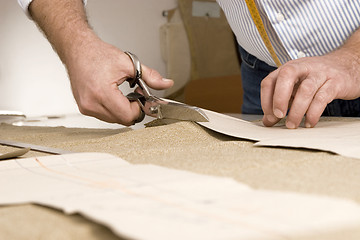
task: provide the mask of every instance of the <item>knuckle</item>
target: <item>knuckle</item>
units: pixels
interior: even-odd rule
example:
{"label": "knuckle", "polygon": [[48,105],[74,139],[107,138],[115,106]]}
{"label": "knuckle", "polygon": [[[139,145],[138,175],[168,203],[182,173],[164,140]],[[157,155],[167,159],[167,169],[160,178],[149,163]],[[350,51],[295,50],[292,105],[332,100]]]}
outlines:
{"label": "knuckle", "polygon": [[285,78],[287,78],[293,75],[296,70],[295,66],[292,64],[289,64],[285,65],[281,68],[279,70],[279,76],[281,76]]}
{"label": "knuckle", "polygon": [[90,100],[88,99],[81,99],[78,104],[79,111],[83,114],[86,115],[91,115],[92,111],[91,108],[92,110],[92,104]]}
{"label": "knuckle", "polygon": [[128,126],[133,124],[135,119],[134,118],[134,117],[129,114],[126,114],[122,116],[121,115],[122,121],[123,124]]}
{"label": "knuckle", "polygon": [[317,93],[315,97],[315,100],[319,103],[317,104],[324,105],[325,105],[329,103],[330,102],[329,99],[329,94],[328,96],[327,92],[321,91]]}
{"label": "knuckle", "polygon": [[261,82],[260,87],[261,85],[261,90],[265,90],[270,88],[272,87],[272,83],[271,81],[267,79],[263,79]]}
{"label": "knuckle", "polygon": [[312,80],[308,80],[307,81],[303,81],[300,85],[298,90],[299,94],[308,98],[310,97],[312,98],[316,91],[316,87]]}
{"label": "knuckle", "polygon": [[319,115],[313,112],[308,111],[306,114],[307,121],[308,121],[313,124],[315,121],[316,123],[316,119],[318,116]]}
{"label": "knuckle", "polygon": [[274,109],[278,109],[282,111],[283,112],[285,112],[288,105],[289,104],[283,101],[285,100],[278,98],[274,98],[273,101],[273,107]]}
{"label": "knuckle", "polygon": [[78,103],[78,106],[79,110],[82,114],[91,116],[93,115],[95,110],[94,109],[96,105],[96,103],[101,103],[101,96],[100,96],[98,91],[92,91],[91,93],[87,93],[80,96]]}
{"label": "knuckle", "polygon": [[337,95],[337,94],[342,92],[344,88],[344,84],[345,85],[344,83],[343,85],[341,81],[337,81],[333,79],[329,80],[328,79],[328,84],[332,86],[328,88],[328,90],[329,94],[333,95]]}

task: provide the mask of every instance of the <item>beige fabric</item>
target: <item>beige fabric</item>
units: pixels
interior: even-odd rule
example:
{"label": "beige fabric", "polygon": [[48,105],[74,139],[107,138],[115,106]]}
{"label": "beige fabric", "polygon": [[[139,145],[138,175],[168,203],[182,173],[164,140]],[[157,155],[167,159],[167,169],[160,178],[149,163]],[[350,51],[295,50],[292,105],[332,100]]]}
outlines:
{"label": "beige fabric", "polygon": [[174,80],[174,86],[171,88],[164,91],[165,98],[179,92],[175,99],[178,99],[180,102],[183,98],[183,91],[181,91],[190,80],[190,71],[191,67],[190,54],[189,44],[184,25],[183,23],[178,9],[175,9],[168,23],[160,27],[160,36],[162,56],[166,64],[166,77]]}
{"label": "beige fabric", "polygon": [[92,222],[79,215],[74,215],[68,216],[59,211],[52,209],[36,205],[24,204],[25,205],[0,207],[0,239],[17,240],[41,239],[52,240],[77,240],[81,239],[92,240],[100,239],[105,240],[109,240],[122,239],[119,237],[114,235],[110,230],[103,226]]}
{"label": "beige fabric", "polygon": [[[112,153],[132,163],[148,163],[206,174],[231,177],[254,188],[307,193],[339,197],[353,200],[360,203],[360,161],[324,152],[278,148],[253,147],[253,142],[245,141],[221,135],[205,129],[194,123],[170,121],[168,125],[161,125],[159,121],[152,123],[153,127],[133,131],[128,129],[118,130],[77,129],[37,127],[18,127],[7,125],[0,125],[1,138],[26,142],[74,151],[94,151]],[[69,217],[52,210],[36,206],[25,205],[17,207],[4,207],[0,208],[1,221],[20,222],[23,227],[21,232],[18,224],[13,225],[0,223],[0,239],[23,239],[25,230],[29,239],[42,239],[37,236],[44,236],[44,239],[57,239],[58,234],[51,235],[55,224],[57,230],[75,237],[65,239],[107,239],[93,232],[99,231],[109,236],[109,231],[78,216]],[[323,233],[331,237],[305,236],[298,239],[360,239],[360,229],[346,230],[341,233]],[[45,155],[35,152],[30,152],[24,157]],[[53,224],[47,224],[54,217],[60,221]],[[47,217],[40,217],[45,213]],[[12,149],[6,146],[7,151]],[[61,218],[55,217],[61,214]],[[74,232],[76,228],[80,232]]]}
{"label": "beige fabric", "polygon": [[2,160],[14,158],[21,156],[27,153],[28,151],[29,153],[30,148],[22,148],[20,149],[14,150],[9,152],[3,153],[0,154],[0,160]]}

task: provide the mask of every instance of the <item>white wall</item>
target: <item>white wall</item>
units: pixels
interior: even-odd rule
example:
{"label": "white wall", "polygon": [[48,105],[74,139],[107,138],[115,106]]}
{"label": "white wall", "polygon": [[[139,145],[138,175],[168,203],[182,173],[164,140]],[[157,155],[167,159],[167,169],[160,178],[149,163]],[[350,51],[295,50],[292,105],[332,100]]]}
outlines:
{"label": "white wall", "polygon": [[[30,116],[53,114],[64,114],[78,112],[76,104],[73,98],[65,69],[47,41],[39,31],[33,22],[28,19],[17,4],[17,0],[0,0],[0,110],[16,110],[21,111]],[[102,39],[124,50],[128,50],[137,54],[143,63],[157,70],[165,76],[165,66],[160,54],[159,27],[167,21],[162,15],[162,11],[176,7],[176,0],[88,0],[87,9],[90,23]],[[127,87],[123,86],[122,90],[126,91]]]}

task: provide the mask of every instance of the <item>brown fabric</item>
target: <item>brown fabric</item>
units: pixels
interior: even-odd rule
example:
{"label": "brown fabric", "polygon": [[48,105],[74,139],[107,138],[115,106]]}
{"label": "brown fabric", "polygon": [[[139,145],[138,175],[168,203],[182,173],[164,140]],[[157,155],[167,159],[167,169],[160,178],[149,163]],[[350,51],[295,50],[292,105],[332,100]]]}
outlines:
{"label": "brown fabric", "polygon": [[219,77],[199,79],[192,81],[188,83],[185,89],[185,103],[195,106],[214,111],[222,113],[241,113],[241,111],[243,92],[241,79],[241,75],[235,75],[233,76]]}
{"label": "brown fabric", "polygon": [[[194,80],[202,78],[209,78],[214,77],[235,75],[240,74],[240,69],[233,34],[223,12],[221,12],[221,18],[209,17],[196,17],[192,16],[192,3],[196,0],[178,0],[178,4],[185,27],[189,41],[191,56],[191,79]],[[216,2],[216,0],[197,0],[195,1]]]}
{"label": "brown fabric", "polygon": [[[324,152],[296,149],[254,147],[252,142],[232,138],[204,129],[195,123],[169,121],[167,125],[160,121],[152,122],[152,127],[133,131],[128,129],[118,130],[77,129],[38,127],[18,127],[7,125],[0,125],[1,138],[66,149],[66,150],[84,152],[94,151],[112,153],[134,164],[148,163],[205,174],[230,177],[254,188],[315,194],[349,199],[360,203],[360,161]],[[29,239],[61,239],[57,236],[62,233],[67,234],[65,239],[104,239],[108,236],[114,237],[108,230],[79,216],[66,216],[57,211],[37,206],[22,205],[18,207],[6,206],[0,208],[0,239],[25,239],[24,235]],[[360,229],[338,231],[330,232],[315,236],[299,236],[298,240],[313,239],[360,239]],[[35,152],[30,152],[24,157],[45,155]],[[51,234],[55,227],[57,233]]]}
{"label": "brown fabric", "polygon": [[184,25],[183,23],[178,9],[169,11],[168,23],[167,23],[160,27],[160,39],[162,56],[166,64],[166,77],[174,80],[174,84],[172,88],[164,90],[164,97],[172,99],[182,102],[184,101],[184,89],[185,85],[189,82],[190,78],[190,73],[191,67],[189,43],[188,40]]}

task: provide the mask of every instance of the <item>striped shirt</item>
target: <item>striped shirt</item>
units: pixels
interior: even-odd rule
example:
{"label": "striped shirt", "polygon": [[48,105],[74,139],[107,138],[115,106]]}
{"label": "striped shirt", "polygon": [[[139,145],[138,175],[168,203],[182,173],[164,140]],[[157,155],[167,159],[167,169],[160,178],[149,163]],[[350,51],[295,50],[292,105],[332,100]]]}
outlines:
{"label": "striped shirt", "polygon": [[[326,54],[340,47],[360,26],[360,0],[257,0],[257,5],[266,30],[274,48],[281,62],[284,63],[292,59],[296,59],[307,56],[317,56]],[[216,0],[224,11],[230,25],[237,38],[239,45],[243,47],[246,51],[272,66],[276,66],[271,56],[261,38],[247,8],[245,0]]]}

